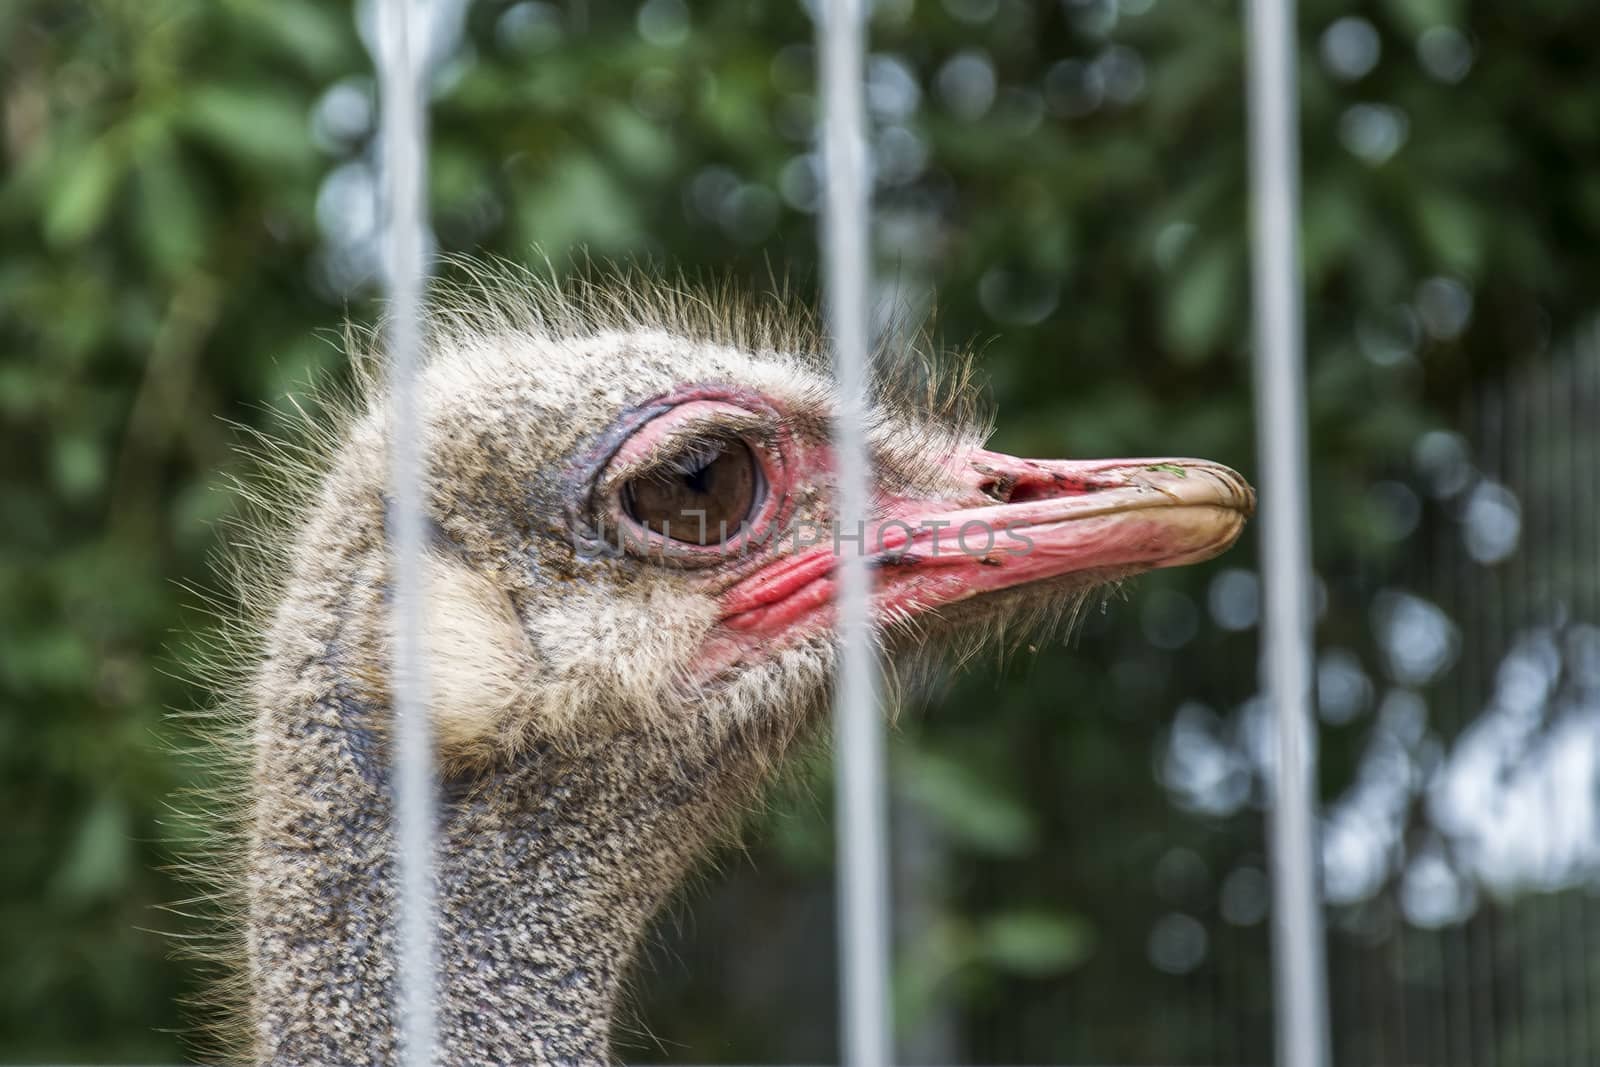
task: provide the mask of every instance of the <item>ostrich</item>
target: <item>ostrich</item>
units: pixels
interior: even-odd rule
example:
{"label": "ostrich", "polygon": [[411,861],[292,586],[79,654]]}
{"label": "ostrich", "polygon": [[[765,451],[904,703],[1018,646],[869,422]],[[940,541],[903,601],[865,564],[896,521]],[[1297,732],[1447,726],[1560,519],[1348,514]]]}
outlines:
{"label": "ostrich", "polygon": [[[1092,587],[1145,570],[1205,560],[1232,544],[1253,507],[1253,490],[1229,468],[1192,459],[1040,461],[989,452],[965,372],[922,380],[904,366],[876,385],[867,422],[876,483],[866,537],[832,541],[830,423],[836,405],[815,326],[781,307],[627,280],[561,285],[484,275],[432,298],[423,377],[430,711],[441,793],[437,822],[437,1009],[442,1063],[604,1064],[620,988],[647,923],[694,864],[748,809],[794,745],[820,733],[835,662],[832,599],[837,551],[867,551],[875,576],[874,611],[887,664],[899,673],[936,645],[968,651],[987,636],[1074,612]],[[395,942],[390,798],[385,397],[370,384],[322,419],[307,449],[277,451],[275,521],[260,523],[263,565],[242,571],[253,613],[242,622],[231,750],[250,784],[229,786],[240,833],[214,880],[231,904],[235,1054],[254,1062],[303,1065],[395,1062]]]}

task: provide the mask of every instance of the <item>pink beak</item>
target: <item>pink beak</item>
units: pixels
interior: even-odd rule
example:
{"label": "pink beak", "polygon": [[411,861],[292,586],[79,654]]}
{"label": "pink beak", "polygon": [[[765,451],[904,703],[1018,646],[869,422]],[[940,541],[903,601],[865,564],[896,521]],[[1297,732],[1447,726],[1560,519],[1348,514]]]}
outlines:
{"label": "pink beak", "polygon": [[984,594],[1076,574],[1091,580],[1204,561],[1231,547],[1254,509],[1254,492],[1241,476],[1227,467],[1195,459],[1169,458],[1082,461],[1030,460],[978,449],[960,462],[960,490],[936,499],[896,498],[880,502],[880,514],[862,531],[824,532],[817,543],[786,555],[727,589],[722,599],[722,625],[747,638],[773,638],[793,630],[831,622],[838,555],[862,550],[875,568],[873,602],[879,620],[913,616]]}

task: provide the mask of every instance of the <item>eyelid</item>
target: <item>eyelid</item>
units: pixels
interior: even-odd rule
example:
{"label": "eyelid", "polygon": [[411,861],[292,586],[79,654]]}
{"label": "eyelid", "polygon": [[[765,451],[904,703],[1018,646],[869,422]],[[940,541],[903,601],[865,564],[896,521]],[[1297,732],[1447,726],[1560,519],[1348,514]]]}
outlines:
{"label": "eyelid", "polygon": [[[718,402],[701,402],[683,407],[704,405],[712,410],[688,413],[679,409],[664,414],[642,428],[620,449],[602,476],[598,488],[602,497],[608,497],[629,481],[669,468],[678,457],[696,447],[732,440],[743,441],[758,449],[770,449],[775,444],[777,429],[770,417]],[[670,424],[649,437],[650,428],[665,420],[672,420]],[[633,447],[643,437],[643,444]]]}

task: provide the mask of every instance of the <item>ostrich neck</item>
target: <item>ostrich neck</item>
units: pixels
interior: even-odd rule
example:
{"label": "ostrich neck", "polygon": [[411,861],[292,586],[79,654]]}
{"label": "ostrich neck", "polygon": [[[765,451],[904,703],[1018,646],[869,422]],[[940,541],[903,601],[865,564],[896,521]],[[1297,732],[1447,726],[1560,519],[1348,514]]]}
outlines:
{"label": "ostrich neck", "polygon": [[[645,925],[720,824],[746,778],[730,752],[687,759],[670,738],[623,734],[583,755],[531,751],[507,769],[468,784],[445,782],[438,833],[436,952],[440,1060],[445,1063],[603,1064],[609,1062],[608,1032],[619,989]],[[258,723],[256,818],[251,841],[247,933],[256,1059],[291,1064],[393,1063],[396,1059],[393,867],[387,772],[367,724],[379,720],[344,694],[325,662],[296,672],[295,688],[320,695],[264,716]]]}

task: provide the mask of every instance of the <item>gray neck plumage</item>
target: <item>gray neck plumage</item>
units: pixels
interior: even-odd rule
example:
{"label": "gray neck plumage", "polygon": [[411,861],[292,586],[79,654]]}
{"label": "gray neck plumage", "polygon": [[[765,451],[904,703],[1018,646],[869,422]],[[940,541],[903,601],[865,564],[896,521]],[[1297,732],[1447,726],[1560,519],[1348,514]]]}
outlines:
{"label": "gray neck plumage", "polygon": [[[610,1061],[606,1040],[618,990],[646,923],[720,825],[720,815],[747,780],[733,751],[692,756],[662,737],[622,734],[581,756],[529,750],[512,765],[468,784],[446,781],[439,825],[437,951],[440,1062],[600,1065]],[[249,857],[247,937],[256,1059],[273,1064],[389,1064],[396,1060],[393,870],[387,777],[370,710],[345,696],[335,664],[318,657],[299,663],[292,686],[308,698],[264,714],[257,725],[257,803]]]}

